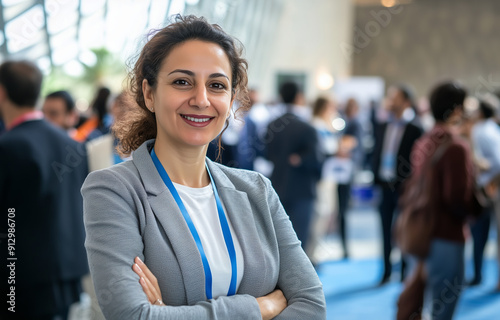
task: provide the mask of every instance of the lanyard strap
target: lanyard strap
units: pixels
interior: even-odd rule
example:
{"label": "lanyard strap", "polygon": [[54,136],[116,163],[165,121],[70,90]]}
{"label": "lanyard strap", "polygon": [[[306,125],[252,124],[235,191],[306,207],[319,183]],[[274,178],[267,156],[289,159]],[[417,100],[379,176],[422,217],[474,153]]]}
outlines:
{"label": "lanyard strap", "polygon": [[[209,264],[198,233],[191,219],[187,210],[166,171],[157,157],[153,148],[151,152],[151,156],[154,164],[162,179],[171,193],[179,208],[193,237],[201,257],[204,269],[205,277],[205,290],[207,299],[212,299],[212,275]],[[236,291],[237,277],[237,271],[236,254],[232,237],[228,222],[214,182],[208,166],[206,166],[211,182],[216,202],[219,220],[231,263],[232,271],[231,280],[227,296],[235,295]]]}

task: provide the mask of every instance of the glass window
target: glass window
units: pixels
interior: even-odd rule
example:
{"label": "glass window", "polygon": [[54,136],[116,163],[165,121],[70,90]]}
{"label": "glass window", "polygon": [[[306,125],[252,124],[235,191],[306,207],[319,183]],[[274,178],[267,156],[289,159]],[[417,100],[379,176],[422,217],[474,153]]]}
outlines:
{"label": "glass window", "polygon": [[105,25],[102,12],[97,12],[89,17],[83,18],[81,22],[80,33],[80,45],[84,48],[96,48],[104,46],[104,37]]}
{"label": "glass window", "polygon": [[216,21],[220,21],[224,19],[227,13],[228,7],[227,3],[224,1],[217,1],[217,2],[215,6],[214,17]]}
{"label": "glass window", "polygon": [[60,0],[46,0],[45,4],[45,8],[47,15],[48,32],[52,34],[57,33],[69,27],[77,24],[78,16],[78,0],[67,0],[62,4]]}
{"label": "glass window", "polygon": [[[26,0],[2,0],[2,5],[6,7],[15,5],[25,2],[29,2]],[[32,2],[31,0],[30,2]]]}
{"label": "glass window", "polygon": [[109,9],[106,24],[106,47],[111,51],[127,55],[126,50],[134,50],[135,47],[145,33],[146,23],[147,25],[148,2],[142,1],[138,3],[123,5],[123,1],[119,0],[111,0],[109,3]]}
{"label": "glass window", "polygon": [[11,20],[31,8],[36,4],[35,0],[31,0],[29,1],[17,1],[16,4],[11,5],[3,7],[3,17],[6,22]]}
{"label": "glass window", "polygon": [[163,24],[166,13],[168,6],[168,2],[170,1],[160,0],[152,0],[151,3],[149,22],[148,29],[155,28],[161,28],[165,26]]}
{"label": "glass window", "polygon": [[19,16],[6,24],[5,29],[8,42],[8,48],[10,52],[14,53],[26,48],[40,41],[43,41],[44,35],[43,31],[44,21],[44,12],[41,5],[36,5]]}
{"label": "glass window", "polygon": [[47,42],[43,41],[41,41],[36,44],[32,46],[24,51],[20,52],[16,58],[23,59],[32,60],[32,61],[37,59],[38,58],[43,55],[47,55],[48,53],[48,49]]}
{"label": "glass window", "polygon": [[76,77],[79,77],[83,75],[85,71],[81,63],[75,60],[70,60],[70,61],[64,64],[63,69],[68,75]]}
{"label": "glass window", "polygon": [[185,7],[185,0],[170,0],[172,1],[168,14],[169,16],[180,13],[181,15],[184,11]]}
{"label": "glass window", "polygon": [[[81,0],[81,14],[85,16],[90,15],[101,9],[102,9],[106,2],[106,0],[99,0],[85,1]],[[125,6],[126,5],[122,3],[122,5],[124,5]]]}
{"label": "glass window", "polygon": [[50,72],[51,66],[49,57],[46,55],[41,57],[36,60],[36,63],[40,69],[41,69],[44,74],[48,74]]}
{"label": "glass window", "polygon": [[71,43],[67,43],[69,44],[66,46],[62,46],[56,49],[53,49],[52,56],[52,60],[54,65],[61,65],[67,62],[76,58],[77,58],[78,54],[78,46],[75,40]]}
{"label": "glass window", "polygon": [[52,48],[55,49],[64,46],[68,46],[68,44],[75,41],[77,34],[77,30],[76,26],[73,27],[68,29],[56,35],[51,36],[50,41]]}

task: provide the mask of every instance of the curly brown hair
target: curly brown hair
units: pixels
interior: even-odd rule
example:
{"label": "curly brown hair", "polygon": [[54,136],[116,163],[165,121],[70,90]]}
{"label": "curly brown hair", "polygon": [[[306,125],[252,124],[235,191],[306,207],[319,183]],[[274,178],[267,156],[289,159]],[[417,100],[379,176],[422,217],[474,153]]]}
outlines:
{"label": "curly brown hair", "polygon": [[[129,73],[129,83],[130,91],[135,100],[134,106],[127,116],[114,124],[112,129],[119,142],[116,150],[123,155],[129,154],[140,146],[145,141],[156,137],[157,129],[155,114],[146,108],[142,87],[143,80],[146,79],[151,87],[155,90],[157,83],[157,76],[163,62],[173,48],[189,40],[199,40],[217,44],[224,50],[230,62],[232,75],[231,91],[232,97],[239,104],[238,112],[248,109],[250,104],[247,86],[248,80],[247,73],[248,65],[246,60],[242,58],[243,48],[242,44],[236,39],[224,32],[218,24],[209,24],[205,18],[192,15],[187,16],[175,15],[175,22],[162,29],[153,31],[148,35],[149,39],[143,48],[135,64]],[[226,125],[219,136],[219,151],[220,153],[221,137],[228,125],[228,119]]]}

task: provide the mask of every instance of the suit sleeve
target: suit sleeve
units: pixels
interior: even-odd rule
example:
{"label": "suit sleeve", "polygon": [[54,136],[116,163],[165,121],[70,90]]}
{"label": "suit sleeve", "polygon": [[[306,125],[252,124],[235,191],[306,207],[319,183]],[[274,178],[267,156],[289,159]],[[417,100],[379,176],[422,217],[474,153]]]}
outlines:
{"label": "suit sleeve", "polygon": [[283,310],[275,319],[280,320],[326,319],[326,304],[322,286],[314,268],[303,250],[290,221],[280,202],[278,197],[268,179],[261,176],[266,186],[267,198],[275,230],[278,243],[280,267],[277,287],[282,290],[288,302],[288,307]]}
{"label": "suit sleeve", "polygon": [[138,275],[132,270],[133,260],[137,256],[144,261],[144,246],[141,234],[141,225],[139,221],[138,208],[143,205],[123,178],[109,171],[96,171],[89,175],[82,189],[82,193],[84,200],[84,219],[87,236],[85,244],[88,255],[89,264],[95,287],[96,295],[104,315],[108,320],[133,319],[170,319],[174,320],[199,319],[261,319],[260,309],[255,298],[249,295],[237,295],[199,302],[190,306],[158,306],[150,304],[140,285]]}
{"label": "suit sleeve", "polygon": [[321,175],[321,171],[323,162],[323,156],[320,150],[318,134],[316,130],[313,127],[309,126],[308,129],[302,137],[302,144],[304,147],[300,154],[302,161],[299,167],[309,172],[315,176],[319,179]]}

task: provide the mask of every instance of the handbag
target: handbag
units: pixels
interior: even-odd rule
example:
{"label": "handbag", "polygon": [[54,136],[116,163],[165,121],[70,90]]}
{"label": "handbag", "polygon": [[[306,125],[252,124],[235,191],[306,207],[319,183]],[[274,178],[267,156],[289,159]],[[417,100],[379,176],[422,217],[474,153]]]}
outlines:
{"label": "handbag", "polygon": [[405,183],[399,204],[401,211],[397,218],[395,226],[395,237],[397,246],[399,247],[403,254],[409,254],[424,260],[428,255],[430,244],[434,234],[436,222],[436,213],[433,211],[435,199],[437,192],[433,177],[436,164],[441,158],[452,142],[448,141],[440,145],[435,152],[430,160],[426,162],[420,175],[412,174]]}

